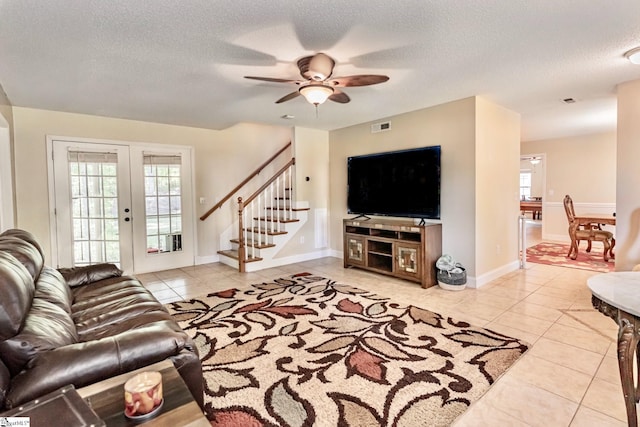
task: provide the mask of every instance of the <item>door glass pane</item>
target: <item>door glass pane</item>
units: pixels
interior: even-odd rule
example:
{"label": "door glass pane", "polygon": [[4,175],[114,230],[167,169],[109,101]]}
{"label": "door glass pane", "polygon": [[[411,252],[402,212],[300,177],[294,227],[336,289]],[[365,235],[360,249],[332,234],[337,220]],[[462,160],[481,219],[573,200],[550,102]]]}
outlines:
{"label": "door glass pane", "polygon": [[178,251],[182,251],[181,185],[181,155],[156,155],[146,154],[143,156],[145,181],[145,212],[147,236],[147,254],[154,254]]}
{"label": "door glass pane", "polygon": [[119,236],[116,169],[117,163],[117,155],[113,153],[90,153],[69,151],[68,158],[72,202],[73,244],[73,266],[80,266],[106,262],[114,263],[120,267]]}

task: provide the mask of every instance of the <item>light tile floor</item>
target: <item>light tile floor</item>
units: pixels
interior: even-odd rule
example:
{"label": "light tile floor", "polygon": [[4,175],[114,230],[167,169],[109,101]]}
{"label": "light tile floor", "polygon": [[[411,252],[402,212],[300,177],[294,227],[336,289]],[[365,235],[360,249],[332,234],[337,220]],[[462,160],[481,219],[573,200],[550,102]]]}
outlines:
{"label": "light tile floor", "polygon": [[251,273],[240,273],[230,267],[218,263],[137,275],[159,300],[166,303],[227,289],[265,281],[305,271],[363,288],[405,304],[412,304],[525,340],[533,346],[498,381],[453,424],[458,427],[499,426],[626,426],[626,415],[617,368],[616,349],[617,326],[613,321],[593,309],[586,279],[595,273],[580,270],[529,263],[526,269],[517,270],[479,288],[459,291],[445,291],[436,286],[425,290],[416,284],[356,269],[344,269],[340,258],[325,258]]}

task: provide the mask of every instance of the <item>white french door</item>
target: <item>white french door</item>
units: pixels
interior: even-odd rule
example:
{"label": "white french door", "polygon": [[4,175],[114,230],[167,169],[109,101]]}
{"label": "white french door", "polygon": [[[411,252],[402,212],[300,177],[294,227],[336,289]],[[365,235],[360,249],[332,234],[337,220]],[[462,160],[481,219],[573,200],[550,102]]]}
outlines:
{"label": "white french door", "polygon": [[79,266],[107,262],[115,263],[127,273],[142,273],[192,265],[194,260],[193,215],[191,181],[191,148],[148,145],[134,145],[51,139],[50,144],[53,159],[54,221],[58,266]]}

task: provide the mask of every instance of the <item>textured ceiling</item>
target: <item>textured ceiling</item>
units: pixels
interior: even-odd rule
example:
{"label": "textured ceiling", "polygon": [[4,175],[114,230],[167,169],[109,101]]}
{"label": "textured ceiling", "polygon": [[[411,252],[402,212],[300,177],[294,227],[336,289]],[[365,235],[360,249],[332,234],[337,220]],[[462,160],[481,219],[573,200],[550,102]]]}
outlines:
{"label": "textured ceiling", "polygon": [[[623,53],[640,44],[640,0],[440,0],[294,1],[146,0],[0,0],[0,82],[13,105],[218,129],[243,121],[298,126],[330,130],[477,95],[522,114],[523,141],[604,131],[615,129],[615,85],[640,78],[640,68],[624,60]],[[276,105],[274,101],[294,90],[296,86],[243,79],[244,75],[298,79],[297,58],[322,51],[337,60],[334,76],[357,74],[388,74],[390,81],[374,86],[344,88],[351,99],[350,104],[326,103],[317,112],[301,97]],[[561,102],[568,96],[578,101],[571,105]],[[296,116],[291,120],[282,120],[284,114]]]}

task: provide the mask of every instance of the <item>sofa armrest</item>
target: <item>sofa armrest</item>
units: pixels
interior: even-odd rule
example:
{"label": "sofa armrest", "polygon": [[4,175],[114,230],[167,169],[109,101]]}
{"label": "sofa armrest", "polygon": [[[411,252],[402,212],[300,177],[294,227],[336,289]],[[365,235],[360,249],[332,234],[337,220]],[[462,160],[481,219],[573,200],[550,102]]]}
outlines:
{"label": "sofa armrest", "polygon": [[107,263],[71,268],[62,268],[58,269],[67,283],[69,287],[85,285],[101,280],[113,277],[120,277],[122,272],[116,265]]}
{"label": "sofa armrest", "polygon": [[31,360],[26,369],[13,378],[11,388],[6,397],[6,407],[10,408],[55,390],[67,384],[72,384],[77,388],[91,384],[180,354],[182,350],[190,348],[191,343],[187,335],[172,321],[162,321],[113,336],[88,342],[72,344],[39,354]]}
{"label": "sofa armrest", "polygon": [[170,358],[174,366],[182,378],[189,389],[194,399],[201,409],[204,411],[204,382],[202,366],[197,350],[194,343],[190,342],[188,346],[183,349],[180,353]]}

